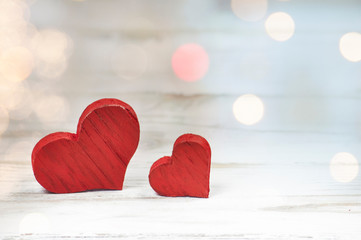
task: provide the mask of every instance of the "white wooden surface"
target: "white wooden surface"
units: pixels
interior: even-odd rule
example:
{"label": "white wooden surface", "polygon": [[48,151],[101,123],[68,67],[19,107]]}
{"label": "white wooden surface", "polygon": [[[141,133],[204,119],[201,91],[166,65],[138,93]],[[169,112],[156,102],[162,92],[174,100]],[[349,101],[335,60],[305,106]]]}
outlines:
{"label": "white wooden surface", "polygon": [[[289,41],[282,43],[274,42],[264,32],[263,21],[255,23],[242,22],[232,14],[228,1],[130,1],[51,1],[37,0],[31,6],[30,20],[38,29],[56,28],[66,32],[73,40],[73,49],[65,73],[56,80],[42,79],[35,72],[23,83],[33,93],[25,101],[35,111],[24,119],[12,119],[8,129],[0,138],[0,239],[90,238],[176,239],[361,239],[361,177],[357,176],[351,183],[339,183],[332,178],[329,171],[330,160],[336,152],[349,152],[361,159],[360,136],[360,64],[347,62],[339,53],[338,40],[346,31],[360,31],[360,5],[358,1],[311,1],[270,1],[268,14],[275,11],[286,11],[292,15],[296,24],[296,33]],[[46,193],[33,177],[30,160],[31,149],[42,136],[55,131],[74,131],[81,112],[90,102],[103,97],[116,97],[129,103],[137,112],[141,125],[141,138],[139,147],[128,168],[123,191],[97,191],[59,195]],[[151,164],[160,157],[170,154],[173,142],[180,135],[187,132],[199,134],[208,139],[212,148],[211,191],[209,199],[159,197],[149,186],[147,178]],[[210,56],[210,69],[205,78],[195,83],[185,83],[174,77],[170,63],[172,54],[179,44],[195,42],[203,45]],[[127,81],[115,75],[109,61],[113,50],[120,44],[136,44],[145,50],[148,58],[147,69],[141,77],[133,81]],[[238,96],[246,93],[256,93],[265,103],[265,116],[257,125],[248,127],[238,123],[232,113],[232,104]],[[63,115],[44,122],[36,113],[36,104],[54,94],[62,98],[64,103],[58,111]],[[44,234],[25,234],[21,231],[24,217],[32,213],[41,213],[47,220]]]}
{"label": "white wooden surface", "polygon": [[[158,96],[147,97],[148,111],[140,111],[140,106],[144,101],[138,96],[129,102],[138,113],[142,128],[140,145],[128,168],[123,191],[95,191],[72,194],[49,194],[35,181],[31,169],[30,158],[31,148],[37,139],[51,130],[41,130],[34,136],[30,133],[15,133],[2,139],[2,150],[5,154],[1,160],[0,232],[3,239],[65,237],[116,238],[120,237],[135,238],[188,238],[221,239],[225,238],[250,239],[358,239],[360,232],[361,209],[360,176],[350,183],[338,183],[329,175],[329,162],[336,149],[344,149],[358,153],[359,143],[349,135],[335,134],[290,132],[270,132],[183,123],[178,111],[169,112],[164,105],[164,98],[168,98],[167,104],[189,110],[190,106],[181,106],[186,102],[181,96]],[[213,152],[211,175],[211,193],[209,199],[186,198],[168,198],[159,196],[151,189],[147,180],[148,172],[152,162],[164,155],[170,154],[174,139],[183,132],[194,132],[204,135],[210,142]],[[36,212],[48,217],[50,227],[46,229],[47,234],[39,235],[33,234],[21,235],[18,230],[25,215]],[[62,130],[75,130],[76,121],[64,122]],[[89,97],[77,97],[77,102],[90,102]],[[192,103],[202,102],[202,97],[194,97]],[[24,143],[14,150],[10,145]],[[126,98],[119,95],[120,100]],[[34,128],[30,132],[38,132]]]}

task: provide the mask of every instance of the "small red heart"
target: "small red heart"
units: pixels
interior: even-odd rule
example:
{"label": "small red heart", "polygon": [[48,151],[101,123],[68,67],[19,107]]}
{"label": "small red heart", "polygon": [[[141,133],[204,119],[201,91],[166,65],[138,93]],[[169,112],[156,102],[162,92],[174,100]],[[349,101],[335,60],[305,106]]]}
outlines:
{"label": "small red heart", "polygon": [[151,186],[159,195],[176,197],[174,196],[186,196],[208,198],[209,192],[209,182],[211,158],[211,151],[210,146],[206,139],[198,135],[190,134],[184,134],[178,138],[174,144],[172,156],[170,157],[167,156],[159,159],[151,167],[149,175],[149,181]]}
{"label": "small red heart", "polygon": [[76,134],[65,132],[59,132],[50,134],[40,140],[33,149],[32,156],[32,165],[34,174],[37,181],[46,189],[51,192],[58,193],[66,193],[77,192],[96,189],[116,189],[121,190],[123,186],[123,182],[127,166],[138,145],[140,132],[139,127],[139,123],[135,112],[129,105],[117,99],[101,99],[89,105],[82,114],[79,120]]}

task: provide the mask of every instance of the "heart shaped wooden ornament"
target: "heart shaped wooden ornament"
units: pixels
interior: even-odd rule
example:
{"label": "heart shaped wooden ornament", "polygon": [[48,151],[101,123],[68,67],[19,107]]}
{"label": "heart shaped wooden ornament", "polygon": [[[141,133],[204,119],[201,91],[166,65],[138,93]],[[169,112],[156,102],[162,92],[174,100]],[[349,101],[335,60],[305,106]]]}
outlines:
{"label": "heart shaped wooden ornament", "polygon": [[140,132],[139,127],[139,123],[135,112],[129,105],[117,99],[101,99],[89,105],[82,114],[79,120],[76,134],[65,132],[59,132],[48,135],[40,140],[33,149],[32,156],[32,165],[34,174],[37,181],[47,190],[54,193],[70,193],[96,189],[122,189],[126,168],[138,145]]}
{"label": "heart shaped wooden ornament", "polygon": [[175,197],[180,196],[186,196],[208,198],[209,194],[209,183],[211,159],[211,149],[209,144],[206,139],[198,135],[190,134],[184,134],[178,138],[174,144],[172,156],[167,156],[159,159],[151,167],[149,175],[149,181],[151,186],[159,195]]}

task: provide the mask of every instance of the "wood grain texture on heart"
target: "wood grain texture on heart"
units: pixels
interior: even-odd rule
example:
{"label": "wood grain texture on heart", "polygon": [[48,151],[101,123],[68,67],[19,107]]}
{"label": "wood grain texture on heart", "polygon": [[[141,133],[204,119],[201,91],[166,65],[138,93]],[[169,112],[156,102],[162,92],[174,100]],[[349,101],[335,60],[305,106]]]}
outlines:
{"label": "wood grain texture on heart", "polygon": [[206,139],[198,135],[190,134],[184,134],[175,141],[173,149],[172,156],[166,156],[156,161],[151,167],[149,175],[149,181],[152,188],[160,195],[174,197],[184,196],[208,198],[209,194],[209,183],[211,159],[211,149],[209,144]]}
{"label": "wood grain texture on heart", "polygon": [[50,134],[41,139],[36,145],[33,150],[32,157],[32,165],[34,174],[37,181],[47,190],[54,193],[69,193],[97,189],[122,189],[125,173],[129,162],[136,150],[139,142],[140,131],[139,124],[136,114],[131,106],[117,99],[101,99],[89,105],[82,114],[79,120],[77,128],[77,133],[59,132]]}

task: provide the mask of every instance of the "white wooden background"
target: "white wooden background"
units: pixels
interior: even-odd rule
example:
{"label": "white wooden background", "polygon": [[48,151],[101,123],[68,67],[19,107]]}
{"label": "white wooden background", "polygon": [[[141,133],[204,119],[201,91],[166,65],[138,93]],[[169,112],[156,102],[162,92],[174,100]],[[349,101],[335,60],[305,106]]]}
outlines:
{"label": "white wooden background", "polygon": [[[271,39],[264,31],[263,20],[253,23],[240,20],[232,12],[229,0],[195,1],[75,1],[37,0],[30,3],[29,20],[39,30],[49,28],[65,32],[73,41],[65,72],[56,79],[43,79],[35,71],[24,83],[31,93],[23,102],[32,107],[41,101],[55,95],[62,99],[54,118],[41,119],[35,110],[25,119],[11,119],[8,129],[1,137],[0,154],[0,239],[91,238],[178,239],[361,239],[361,177],[357,176],[351,183],[339,183],[333,179],[329,170],[330,159],[338,152],[349,152],[361,160],[360,135],[361,112],[360,108],[361,64],[346,61],[339,52],[338,41],[344,33],[361,30],[361,5],[359,1],[269,1],[267,15],[276,11],[285,11],[293,17],[296,25],[295,35],[289,40],[281,43]],[[124,191],[94,191],[72,194],[50,194],[44,191],[33,176],[30,159],[32,148],[42,136],[55,131],[74,131],[81,112],[90,102],[103,97],[115,97],[127,102],[135,109],[141,124],[141,138],[139,147],[127,170]],[[147,178],[151,164],[160,157],[170,154],[176,138],[187,131],[205,136],[212,148],[211,191],[209,199],[187,198],[166,198],[157,195],[150,187]],[[172,71],[170,59],[178,45],[190,42],[201,44],[209,54],[210,62],[209,73],[201,80],[194,83],[187,83],[177,79]],[[144,73],[136,80],[125,80],[115,74],[109,62],[113,53],[122,44],[135,44],[145,51],[148,64]],[[257,94],[265,104],[265,117],[255,126],[244,126],[237,122],[232,113],[232,104],[239,95],[248,93]],[[44,232],[24,233],[21,229],[27,226],[26,215],[38,213],[43,217],[34,227],[41,225]]]}

